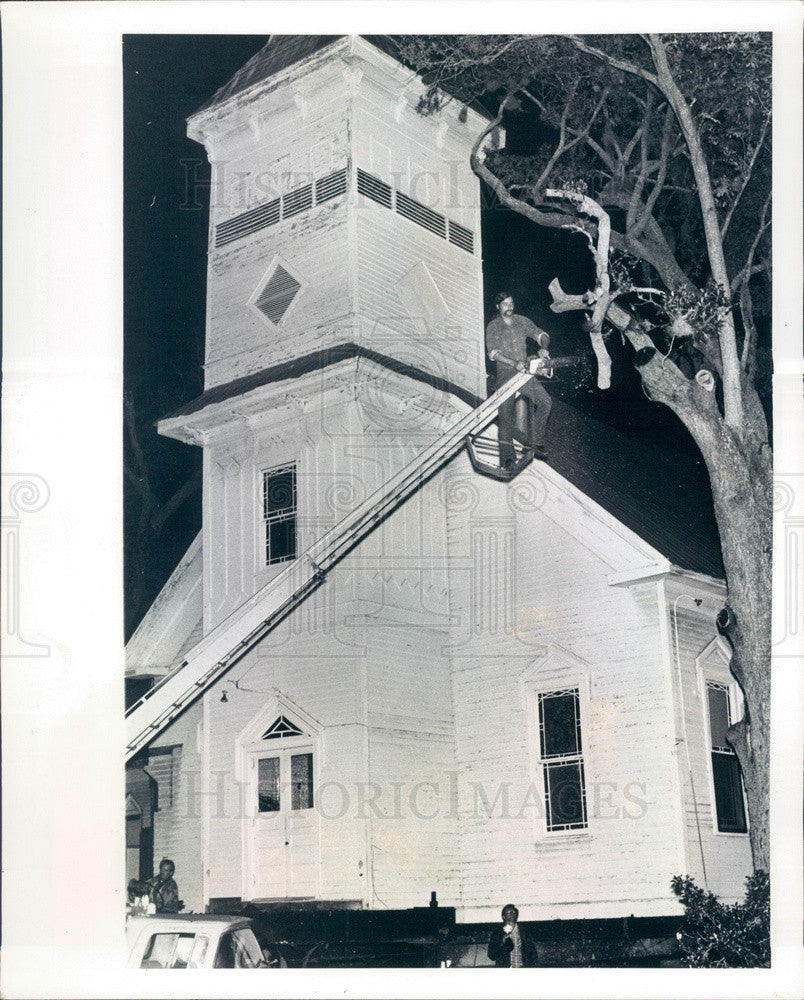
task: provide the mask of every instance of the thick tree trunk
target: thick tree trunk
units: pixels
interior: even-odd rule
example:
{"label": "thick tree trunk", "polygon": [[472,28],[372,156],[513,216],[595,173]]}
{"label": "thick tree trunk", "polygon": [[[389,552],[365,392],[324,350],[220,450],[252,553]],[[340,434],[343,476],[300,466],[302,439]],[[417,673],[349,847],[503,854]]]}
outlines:
{"label": "thick tree trunk", "polygon": [[754,868],[769,871],[769,771],[772,557],[772,467],[769,447],[751,434],[737,436],[726,424],[718,411],[713,393],[685,378],[671,362],[655,353],[650,337],[622,310],[615,305],[610,308],[608,317],[623,331],[637,351],[646,350],[647,361],[639,367],[644,386],[651,397],[673,409],[691,433],[707,466],[721,545],[729,601],[722,617],[722,631],[733,647],[731,669],[745,696],[746,708],[745,718],[730,729],[728,736],[741,763],[746,791]]}
{"label": "thick tree trunk", "polygon": [[769,871],[769,761],[771,654],[772,525],[772,480],[768,471],[759,471],[725,427],[720,448],[700,447],[709,470],[728,588],[728,603],[721,620],[722,632],[730,641],[733,651],[731,670],[743,690],[747,707],[744,719],[729,730],[728,737],[736,752],[742,769],[748,805],[752,854],[755,868]]}

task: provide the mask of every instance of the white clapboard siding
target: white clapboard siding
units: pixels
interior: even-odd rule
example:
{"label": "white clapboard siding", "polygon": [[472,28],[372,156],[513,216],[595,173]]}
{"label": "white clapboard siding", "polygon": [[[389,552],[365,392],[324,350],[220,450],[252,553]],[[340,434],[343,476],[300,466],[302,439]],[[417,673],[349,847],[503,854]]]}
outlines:
{"label": "white clapboard siding", "polygon": [[[470,289],[478,280],[478,264],[470,255],[403,218],[362,198],[356,210],[359,254],[359,303],[366,346],[422,368],[480,394],[481,381],[485,381],[485,365],[482,352],[483,318],[479,302]],[[411,328],[411,316],[397,292],[399,281],[423,261],[451,312],[442,321],[426,317]]]}
{"label": "white clapboard siding", "polygon": [[[617,901],[635,913],[672,913],[669,879],[676,873],[678,828],[675,818],[672,710],[668,702],[655,595],[607,587],[609,568],[538,509],[482,520],[485,482],[474,515],[456,513],[455,537],[463,541],[474,531],[476,545],[485,542],[482,564],[452,583],[453,609],[460,607],[471,623],[480,619],[484,627],[453,655],[458,765],[462,775],[462,888],[465,913],[477,919],[512,896],[531,919],[568,917],[576,904],[588,903],[588,915],[605,915]],[[583,733],[589,827],[576,835],[545,835],[533,815],[542,805],[523,809],[531,783],[539,777],[534,765],[535,707],[526,694],[546,683],[549,690],[578,685],[587,696]],[[516,534],[514,633],[506,635],[502,622],[482,613],[487,594],[504,586],[502,539],[514,527]],[[545,647],[558,647],[580,664],[551,683],[549,663],[544,666],[545,681],[527,671]],[[489,817],[476,807],[481,788],[490,804],[508,783],[510,819]],[[629,787],[646,805],[632,805],[624,798]]]}
{"label": "white clapboard siding", "polygon": [[[299,406],[280,405],[272,412],[276,422],[252,430],[235,418],[205,448],[204,521],[204,602],[206,631],[212,629],[283,568],[264,564],[264,526],[261,515],[261,472],[290,463],[296,463],[298,503],[298,551],[302,551],[439,437],[441,429],[432,423],[448,413],[420,414],[413,433],[398,435],[400,421],[398,412],[389,435],[372,414],[378,407],[404,398],[405,392],[418,392],[418,384],[388,373],[372,363],[362,362],[360,386],[325,403],[320,393],[322,376],[317,372],[295,380],[290,386]],[[429,551],[431,559],[444,548],[429,526],[436,494],[428,488],[405,503],[394,531],[403,523],[404,554]],[[425,583],[428,601],[444,601],[446,592],[444,561],[433,566]],[[364,556],[385,551],[387,527],[381,524],[364,550]],[[354,381],[356,362],[351,362]]]}
{"label": "white clapboard siding", "polygon": [[[210,332],[206,371],[206,387],[228,382],[303,354],[348,341],[340,326],[353,312],[346,257],[342,252],[347,236],[347,208],[344,195],[213,252],[210,263],[208,320]],[[284,317],[276,326],[269,325],[247,305],[277,260],[302,286]]]}

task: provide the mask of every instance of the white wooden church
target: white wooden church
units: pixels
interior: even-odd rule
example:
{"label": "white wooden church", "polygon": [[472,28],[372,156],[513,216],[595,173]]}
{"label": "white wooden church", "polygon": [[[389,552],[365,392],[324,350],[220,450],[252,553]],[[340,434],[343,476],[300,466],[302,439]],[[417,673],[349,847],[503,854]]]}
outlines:
{"label": "white wooden church", "polygon": [[[210,211],[204,394],[158,424],[161,433],[203,449],[203,527],[127,646],[127,675],[155,680],[154,696],[134,707],[126,808],[129,877],[170,856],[187,910],[201,911],[218,900],[314,900],[342,907],[396,909],[427,905],[431,892],[464,923],[497,920],[502,903],[516,902],[524,920],[670,915],[680,910],[669,888],[672,875],[688,873],[727,900],[739,897],[751,865],[740,773],[723,734],[743,709],[714,620],[725,599],[718,552],[679,465],[623,449],[616,433],[557,403],[549,432],[550,460],[533,462],[509,483],[477,474],[462,447],[416,479],[401,503],[392,484],[486,399],[480,195],[468,154],[486,120],[451,104],[431,118],[415,112],[423,84],[377,40],[354,36],[275,37],[189,120],[189,134],[205,147],[217,179]],[[316,555],[356,508],[384,497],[384,514],[345,541],[327,566]]]}

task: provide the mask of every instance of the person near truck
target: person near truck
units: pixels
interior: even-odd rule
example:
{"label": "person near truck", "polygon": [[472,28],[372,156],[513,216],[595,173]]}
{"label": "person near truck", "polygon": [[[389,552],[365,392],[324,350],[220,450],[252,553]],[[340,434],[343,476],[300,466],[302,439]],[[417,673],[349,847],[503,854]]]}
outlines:
{"label": "person near truck", "polygon": [[159,866],[158,874],[149,879],[142,881],[132,879],[128,885],[129,900],[133,902],[135,897],[148,896],[150,901],[154,905],[156,913],[178,913],[181,908],[177,884],[173,877],[175,873],[175,864],[171,859],[163,858]]}

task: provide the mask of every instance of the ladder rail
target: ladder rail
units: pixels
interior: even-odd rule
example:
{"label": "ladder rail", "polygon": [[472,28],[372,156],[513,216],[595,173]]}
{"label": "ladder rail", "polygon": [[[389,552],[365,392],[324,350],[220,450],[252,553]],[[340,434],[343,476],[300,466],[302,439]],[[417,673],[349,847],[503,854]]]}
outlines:
{"label": "ladder rail", "polygon": [[[316,587],[326,572],[448,460],[464,446],[467,434],[491,421],[502,403],[519,391],[533,376],[527,371],[516,375],[473,410],[461,417],[440,437],[372,493],[352,511],[305,550],[299,557],[219,624],[190,651],[181,666],[166,676],[126,712],[127,735],[126,760],[140,751],[193,700],[289,613]],[[246,634],[233,643],[229,633],[236,627]]]}

